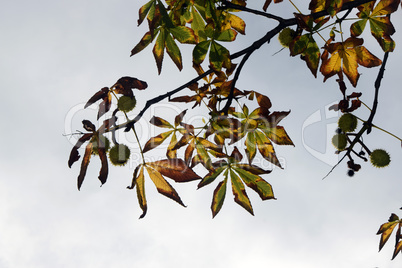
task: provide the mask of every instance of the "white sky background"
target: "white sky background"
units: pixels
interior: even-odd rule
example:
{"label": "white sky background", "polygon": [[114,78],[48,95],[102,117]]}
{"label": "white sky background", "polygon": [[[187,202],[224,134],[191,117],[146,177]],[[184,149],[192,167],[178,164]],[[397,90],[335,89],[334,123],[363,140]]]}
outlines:
{"label": "white sky background", "polygon": [[[135,192],[125,189],[131,182],[133,168],[138,162],[130,162],[131,168],[110,168],[108,182],[101,188],[98,180],[99,160],[93,157],[81,191],[77,191],[76,183],[80,162],[69,169],[67,163],[72,144],[64,135],[66,125],[74,130],[82,130],[81,119],[96,121],[96,112],[92,110],[73,113],[72,122],[64,120],[76,107],[80,107],[100,88],[112,85],[121,76],[132,76],[148,82],[148,89],[137,93],[138,107],[142,107],[147,99],[174,89],[195,76],[191,67],[189,50],[184,53],[184,70],[180,73],[166,56],[162,75],[158,76],[150,48],[135,57],[129,58],[130,51],[146,31],[145,27],[137,28],[138,8],[146,1],[25,1],[2,1],[0,12],[0,26],[1,38],[0,65],[3,100],[0,110],[3,117],[2,148],[0,152],[0,267],[276,267],[401,267],[401,255],[391,262],[394,236],[378,254],[379,236],[375,235],[380,225],[402,206],[400,174],[402,153],[399,141],[379,131],[365,138],[370,148],[386,148],[391,154],[392,162],[389,168],[379,170],[366,163],[353,178],[346,176],[346,163],[342,163],[327,179],[321,180],[331,167],[307,151],[309,147],[327,157],[334,148],[326,147],[327,127],[333,128],[336,118],[325,116],[325,106],[339,99],[340,93],[334,78],[322,84],[322,77],[315,79],[299,58],[290,58],[287,51],[271,56],[281,48],[275,40],[255,53],[245,67],[238,84],[238,88],[255,90],[270,96],[274,110],[293,110],[282,122],[297,147],[276,147],[277,154],[285,162],[286,170],[276,169],[265,178],[272,184],[278,200],[261,202],[254,192],[248,190],[256,216],[251,216],[234,202],[229,189],[224,206],[215,219],[211,219],[210,204],[215,184],[196,191],[196,183],[173,184],[188,207],[184,208],[157,193],[152,184],[147,183],[148,215],[139,221],[140,211]],[[378,112],[374,123],[396,134],[402,135],[400,103],[402,96],[399,84],[402,36],[398,31],[394,36],[397,43],[396,51],[390,55],[382,87]],[[143,142],[156,133],[146,123],[153,114],[172,120],[181,109],[161,104],[148,112],[138,126]],[[274,25],[247,21],[247,37],[240,37],[233,51],[251,45],[251,38],[261,36]],[[358,69],[362,74],[356,91],[363,92],[363,99],[370,104],[377,70]],[[303,123],[317,111],[324,119],[303,129]],[[371,39],[364,44],[382,58],[375,40]],[[278,6],[288,18],[294,10],[287,2]],[[392,18],[397,31],[402,24],[400,9]],[[195,111],[184,120],[192,120],[201,112]],[[361,108],[358,115],[367,116],[368,112]],[[148,157],[155,160],[158,155],[149,153]]]}

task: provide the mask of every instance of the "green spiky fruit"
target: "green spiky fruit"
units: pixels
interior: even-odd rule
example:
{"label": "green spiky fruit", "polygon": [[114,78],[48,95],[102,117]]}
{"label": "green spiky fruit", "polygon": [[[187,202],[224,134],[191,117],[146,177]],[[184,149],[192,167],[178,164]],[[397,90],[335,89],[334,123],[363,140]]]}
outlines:
{"label": "green spiky fruit", "polygon": [[118,144],[111,148],[109,152],[109,158],[112,164],[116,166],[123,166],[126,164],[130,157],[130,151],[129,147],[123,144]]}
{"label": "green spiky fruit", "polygon": [[357,119],[354,115],[349,113],[345,113],[339,118],[338,123],[339,128],[344,132],[352,132],[356,129],[357,125]]}
{"label": "green spiky fruit", "polygon": [[110,142],[108,138],[103,135],[98,136],[96,135],[91,139],[92,145],[92,154],[96,155],[100,154],[99,153],[98,149],[101,145],[104,149],[105,148],[106,153],[110,148]]}
{"label": "green spiky fruit", "polygon": [[278,38],[278,39],[280,43],[283,47],[289,47],[289,45],[294,38],[295,32],[293,29],[289,28],[285,28],[279,33]]}
{"label": "green spiky fruit", "polygon": [[336,148],[341,151],[345,149],[347,145],[347,136],[344,134],[335,134],[332,139],[332,143],[335,147]]}
{"label": "green spiky fruit", "polygon": [[377,149],[373,151],[372,151],[370,155],[370,160],[373,166],[380,168],[385,167],[389,165],[391,160],[390,157],[390,155],[385,150],[381,149]]}
{"label": "green spiky fruit", "polygon": [[132,98],[128,96],[121,96],[118,101],[117,106],[119,110],[124,112],[128,112],[134,109],[136,105],[136,99],[133,95],[133,98]]}

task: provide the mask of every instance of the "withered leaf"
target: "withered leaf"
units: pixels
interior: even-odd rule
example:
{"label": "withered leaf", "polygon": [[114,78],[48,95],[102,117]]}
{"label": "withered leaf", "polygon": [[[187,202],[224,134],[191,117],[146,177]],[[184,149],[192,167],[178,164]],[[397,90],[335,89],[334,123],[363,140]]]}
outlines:
{"label": "withered leaf", "polygon": [[92,152],[92,143],[89,143],[86,147],[83,159],[81,165],[80,173],[77,179],[77,185],[79,191],[84,180],[91,156]]}
{"label": "withered leaf", "polygon": [[180,205],[185,206],[175,189],[164,179],[160,172],[159,172],[152,167],[147,165],[145,166],[150,177],[157,189],[159,193],[179,203]]}
{"label": "withered leaf", "polygon": [[147,83],[136,78],[130,77],[122,77],[115,83],[114,88],[114,92],[118,94],[121,94],[125,96],[134,97],[132,89],[137,88],[135,89],[143,90],[147,88]]}
{"label": "withered leaf", "polygon": [[69,165],[70,169],[74,162],[78,161],[80,157],[78,150],[81,146],[84,143],[90,139],[93,135],[93,133],[86,133],[88,134],[84,134],[77,142],[72,149],[70,155],[68,162],[68,167]]}
{"label": "withered leaf", "polygon": [[87,120],[83,120],[82,123],[85,130],[93,132],[96,131],[96,127],[95,126],[91,121]]}
{"label": "withered leaf", "polygon": [[88,101],[85,105],[84,108],[86,108],[94,103],[99,100],[103,99],[108,95],[109,89],[108,87],[104,87],[93,95]]}
{"label": "withered leaf", "polygon": [[172,159],[168,159],[147,163],[147,165],[153,168],[163,175],[172,179],[176,182],[187,182],[201,179],[201,177],[199,176],[189,167],[186,164],[183,159],[177,158]]}
{"label": "withered leaf", "polygon": [[[105,148],[105,146],[100,146],[98,149],[100,160],[101,158],[101,167],[98,178],[102,184],[106,183],[108,175],[108,162],[106,153]],[[101,143],[101,140],[100,141]]]}

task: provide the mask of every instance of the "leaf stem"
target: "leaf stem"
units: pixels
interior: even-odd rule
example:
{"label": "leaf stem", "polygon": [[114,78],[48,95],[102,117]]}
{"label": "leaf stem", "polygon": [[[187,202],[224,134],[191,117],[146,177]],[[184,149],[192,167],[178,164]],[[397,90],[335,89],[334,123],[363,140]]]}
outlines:
{"label": "leaf stem", "polygon": [[302,13],[298,8],[292,1],[293,0],[289,0],[289,1],[300,14],[302,14]]}

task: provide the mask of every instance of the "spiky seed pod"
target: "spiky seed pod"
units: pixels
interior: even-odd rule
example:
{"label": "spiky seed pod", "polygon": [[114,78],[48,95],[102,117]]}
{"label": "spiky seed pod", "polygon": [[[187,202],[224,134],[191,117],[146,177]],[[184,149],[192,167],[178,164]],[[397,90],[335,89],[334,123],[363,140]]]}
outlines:
{"label": "spiky seed pod", "polygon": [[295,32],[293,29],[289,28],[285,28],[279,33],[278,38],[278,39],[280,43],[283,47],[289,47],[289,45],[294,38]]}
{"label": "spiky seed pod", "polygon": [[126,164],[130,157],[130,151],[129,147],[123,144],[119,144],[112,147],[109,152],[109,158],[112,164],[116,166],[123,166]]}
{"label": "spiky seed pod", "polygon": [[345,113],[339,118],[338,123],[339,128],[344,132],[352,132],[356,129],[357,125],[357,119],[354,115],[349,113]]}
{"label": "spiky seed pod", "polygon": [[341,151],[345,149],[347,145],[347,136],[344,134],[335,134],[332,139],[332,143],[335,147],[336,148]]}
{"label": "spiky seed pod", "polygon": [[136,105],[136,98],[133,96],[132,98],[128,96],[121,96],[118,100],[117,106],[119,110],[124,112],[128,112],[134,109]]}
{"label": "spiky seed pod", "polygon": [[370,155],[370,160],[373,166],[379,168],[385,167],[389,165],[391,160],[390,157],[389,153],[382,149],[377,149],[373,151],[372,151]]}
{"label": "spiky seed pod", "polygon": [[94,135],[91,140],[92,144],[92,154],[97,155],[99,154],[98,149],[100,146],[104,146],[102,147],[105,148],[106,153],[110,148],[110,142],[108,138],[103,135],[97,136],[99,135]]}

